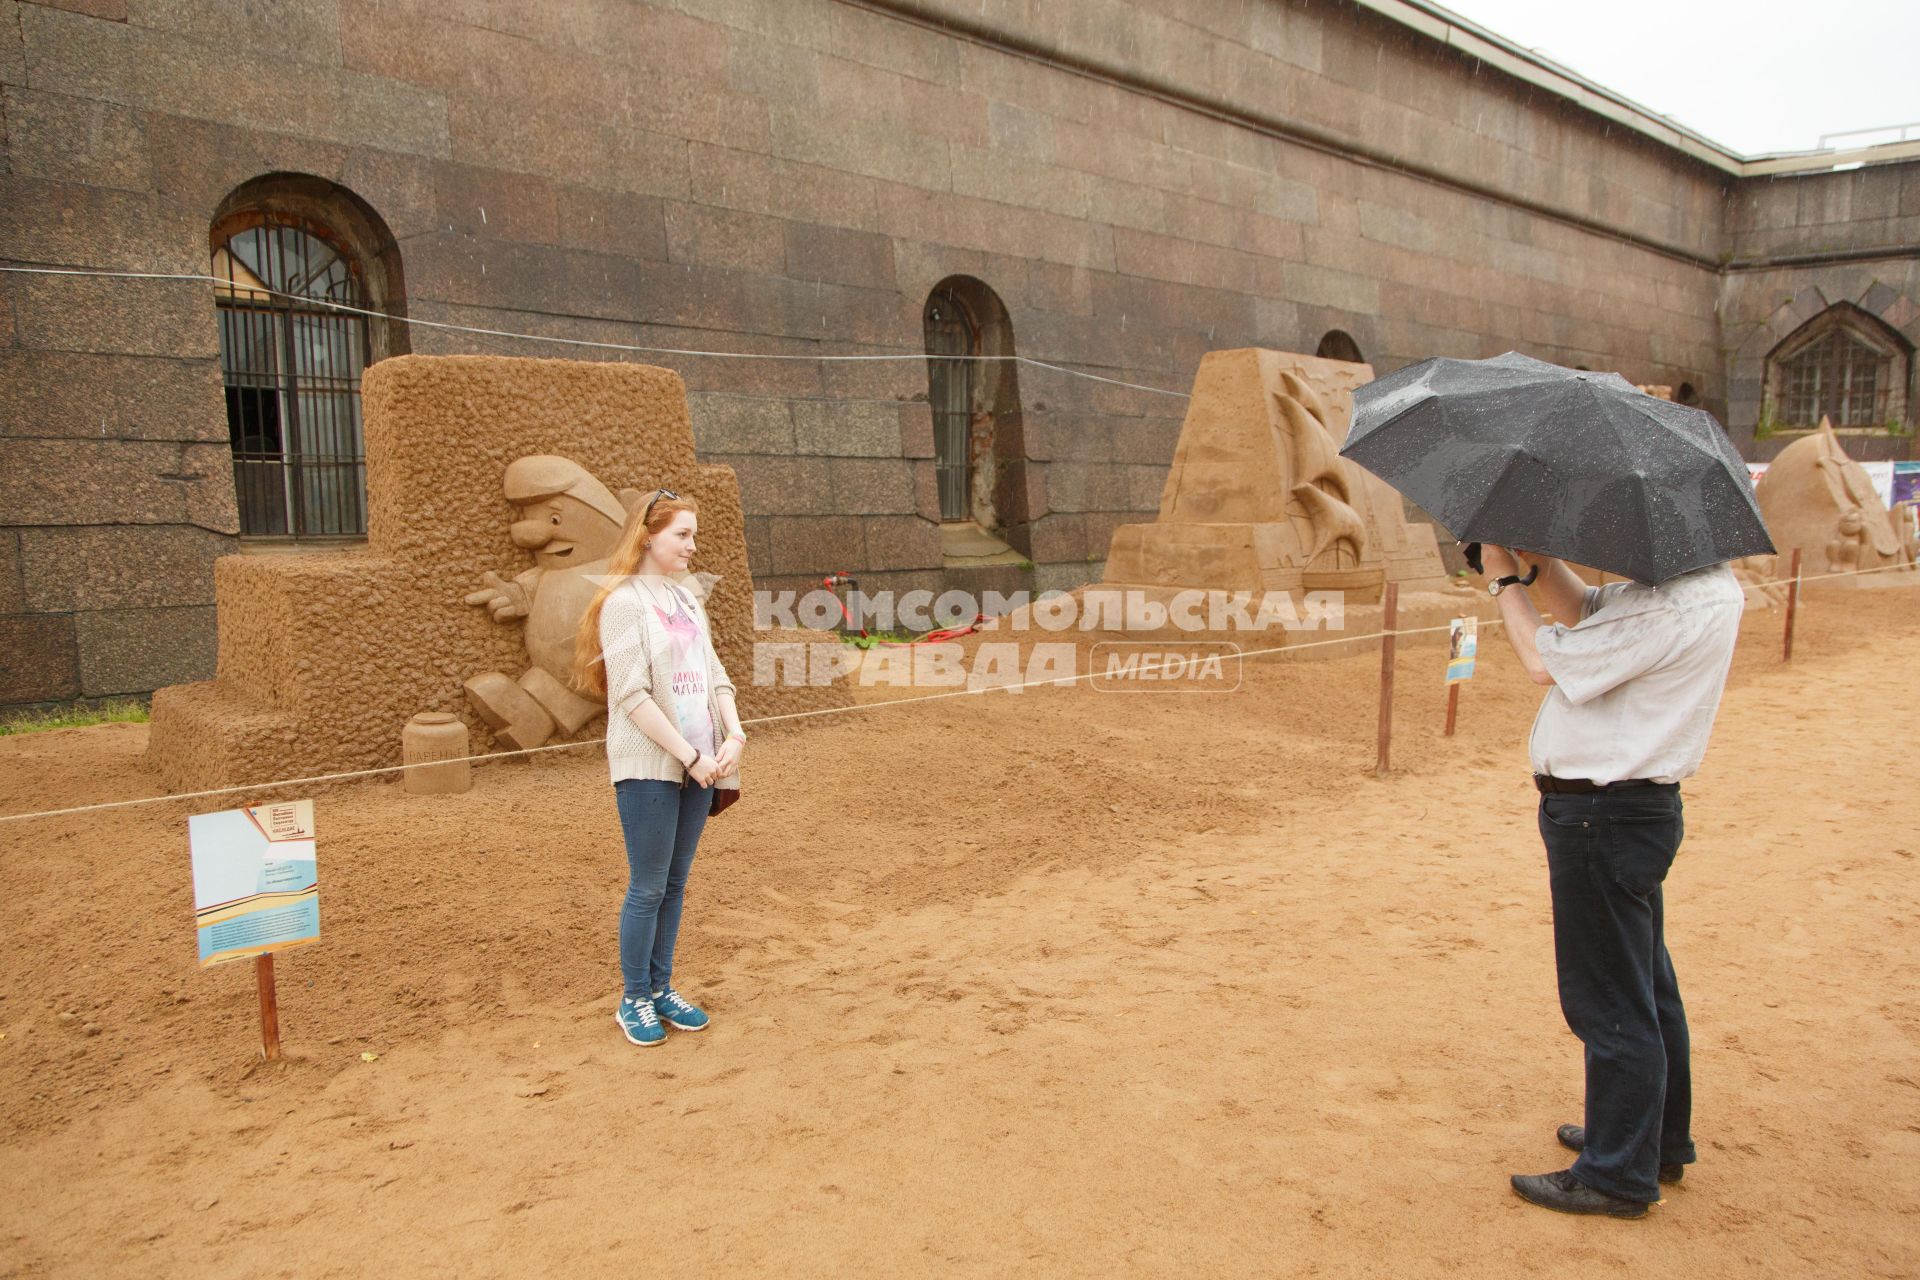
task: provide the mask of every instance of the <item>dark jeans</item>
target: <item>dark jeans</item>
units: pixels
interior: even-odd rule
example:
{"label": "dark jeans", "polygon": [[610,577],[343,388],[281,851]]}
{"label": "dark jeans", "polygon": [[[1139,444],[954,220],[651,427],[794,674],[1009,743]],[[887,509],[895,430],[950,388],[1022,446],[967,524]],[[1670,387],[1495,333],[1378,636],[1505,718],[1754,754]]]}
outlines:
{"label": "dark jeans", "polygon": [[713,802],[713,789],[664,781],[623,779],[614,783],[617,809],[623,829],[630,870],[630,882],[620,915],[619,948],[625,996],[643,998],[666,988],[670,983],[674,951],[682,913],[684,892],[696,848]]}
{"label": "dark jeans", "polygon": [[1571,1169],[1576,1179],[1600,1191],[1645,1203],[1659,1199],[1658,1166],[1695,1160],[1690,1133],[1691,1092],[1688,1030],[1672,962],[1664,941],[1662,885],[1682,840],[1684,823],[1678,786],[1643,786],[1588,794],[1542,795],[1538,823],[1548,854],[1560,1004],[1569,1027],[1585,1046],[1585,1148]]}

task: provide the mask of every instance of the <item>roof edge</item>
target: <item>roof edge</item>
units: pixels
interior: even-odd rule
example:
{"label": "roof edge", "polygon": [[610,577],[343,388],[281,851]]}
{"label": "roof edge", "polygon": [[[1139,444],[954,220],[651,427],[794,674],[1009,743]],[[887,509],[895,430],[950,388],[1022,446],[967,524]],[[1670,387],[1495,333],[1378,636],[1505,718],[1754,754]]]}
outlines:
{"label": "roof edge", "polygon": [[1496,69],[1734,177],[1826,172],[1831,169],[1920,158],[1920,140],[1876,144],[1871,146],[1745,156],[1585,76],[1429,0],[1351,0],[1355,5],[1409,28]]}

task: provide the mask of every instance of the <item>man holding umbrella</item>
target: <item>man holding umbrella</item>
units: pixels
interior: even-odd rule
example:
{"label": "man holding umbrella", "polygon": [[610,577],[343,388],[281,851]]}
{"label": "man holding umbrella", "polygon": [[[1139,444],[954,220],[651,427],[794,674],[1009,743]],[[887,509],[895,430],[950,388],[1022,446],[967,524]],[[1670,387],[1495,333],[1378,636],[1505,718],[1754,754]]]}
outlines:
{"label": "man holding umbrella", "polygon": [[[1590,589],[1560,560],[1542,558],[1534,585],[1498,595],[1508,639],[1532,680],[1550,687],[1533,726],[1528,750],[1540,795],[1538,823],[1547,850],[1560,1002],[1569,1026],[1585,1045],[1585,1124],[1561,1126],[1558,1140],[1581,1153],[1570,1170],[1512,1178],[1514,1189],[1529,1201],[1562,1211],[1637,1218],[1660,1196],[1655,1180],[1677,1182],[1696,1154],[1690,1136],[1691,1090],[1688,1028],[1672,962],[1664,941],[1663,884],[1684,834],[1680,784],[1701,762],[1731,661],[1744,602],[1741,588],[1726,564],[1703,568],[1651,588],[1625,583]],[[1488,546],[1482,552],[1493,585],[1518,585],[1519,568],[1505,550]],[[1560,623],[1545,625],[1528,592],[1540,595]]]}
{"label": "man holding umbrella", "polygon": [[[1534,722],[1529,747],[1548,865],[1560,1001],[1569,1026],[1585,1045],[1585,1124],[1560,1126],[1558,1140],[1581,1154],[1568,1170],[1512,1177],[1513,1190],[1532,1203],[1570,1213],[1640,1218],[1696,1156],[1690,1135],[1691,1085],[1686,1017],[1664,935],[1663,884],[1683,837],[1680,783],[1701,764],[1730,664],[1745,599],[1726,561],[1772,550],[1739,458],[1710,414],[1646,397],[1617,376],[1570,371],[1511,353],[1486,361],[1429,360],[1399,371],[1356,392],[1355,423],[1343,452],[1413,497],[1480,557],[1512,646],[1533,681],[1550,687]],[[1624,574],[1633,581],[1588,588],[1561,557]],[[1524,548],[1532,566],[1524,575],[1510,547]],[[1543,621],[1535,597],[1556,619]]]}

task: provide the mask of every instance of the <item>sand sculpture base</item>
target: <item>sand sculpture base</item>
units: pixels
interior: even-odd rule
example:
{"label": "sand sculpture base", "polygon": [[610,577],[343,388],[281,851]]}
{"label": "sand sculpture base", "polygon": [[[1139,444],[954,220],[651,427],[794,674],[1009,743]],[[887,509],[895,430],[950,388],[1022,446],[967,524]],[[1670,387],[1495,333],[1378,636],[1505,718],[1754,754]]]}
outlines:
{"label": "sand sculpture base", "polygon": [[[234,555],[216,562],[217,674],[212,681],[162,689],[154,695],[150,756],[170,789],[185,790],[399,764],[399,726],[422,710],[454,713],[467,724],[476,753],[505,749],[466,698],[462,682],[487,672],[524,672],[530,665],[523,626],[503,625],[465,600],[490,572],[507,581],[529,569],[530,559],[507,535],[520,513],[502,494],[506,466],[531,454],[569,458],[613,488],[669,488],[700,502],[700,550],[695,567],[721,575],[708,601],[722,659],[736,680],[743,717],[845,704],[841,689],[753,687],[751,589],[737,481],[731,469],[697,462],[683,384],[670,370],[634,365],[506,358],[409,356],[380,361],[368,370],[364,384],[369,532],[366,548],[319,555]],[[605,717],[596,715],[576,731],[555,733],[555,742],[602,737]]]}
{"label": "sand sculpture base", "polygon": [[1291,592],[1340,591],[1350,603],[1378,602],[1385,582],[1444,591],[1447,578],[1432,526],[1406,520],[1401,495],[1360,467],[1336,456],[1350,423],[1352,390],[1372,379],[1370,366],[1260,349],[1209,352],[1201,363],[1155,523],[1120,526],[1112,538],[1103,581],[1110,585]]}

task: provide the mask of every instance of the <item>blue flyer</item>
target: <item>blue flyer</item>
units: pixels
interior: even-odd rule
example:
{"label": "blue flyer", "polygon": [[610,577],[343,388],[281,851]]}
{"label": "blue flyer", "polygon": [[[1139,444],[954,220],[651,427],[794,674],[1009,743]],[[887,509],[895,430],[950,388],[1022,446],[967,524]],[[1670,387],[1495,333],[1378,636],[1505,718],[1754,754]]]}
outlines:
{"label": "blue flyer", "polygon": [[1470,679],[1474,674],[1477,652],[1477,617],[1464,617],[1451,619],[1449,657],[1447,668],[1447,684],[1454,684]]}
{"label": "blue flyer", "polygon": [[192,816],[188,819],[200,965],[204,967],[316,941],[320,932],[312,800],[302,800]]}

